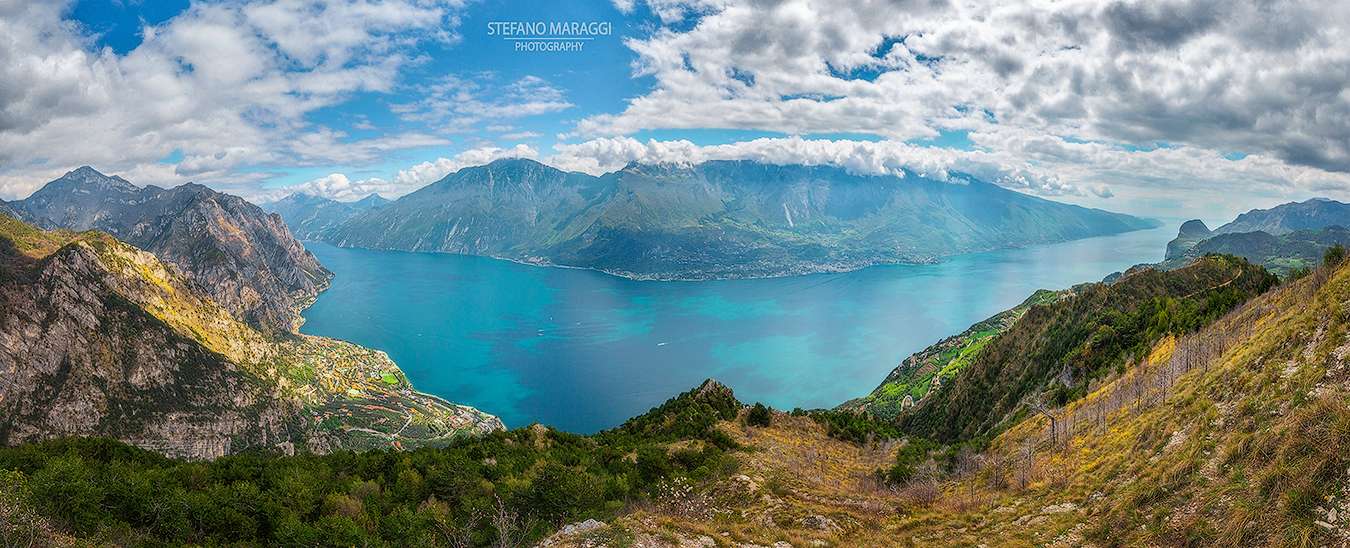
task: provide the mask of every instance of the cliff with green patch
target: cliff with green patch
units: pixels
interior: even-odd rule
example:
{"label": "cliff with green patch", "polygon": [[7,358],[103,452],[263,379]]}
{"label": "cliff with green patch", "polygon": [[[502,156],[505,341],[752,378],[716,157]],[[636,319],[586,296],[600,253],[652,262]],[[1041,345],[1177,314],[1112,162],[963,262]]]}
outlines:
{"label": "cliff with green patch", "polygon": [[392,361],[382,353],[339,341],[302,335],[269,333],[236,319],[232,312],[204,295],[187,279],[152,255],[99,232],[43,231],[4,215],[0,218],[0,344],[0,370],[6,374],[0,389],[0,443],[7,445],[65,436],[107,436],[172,455],[200,458],[215,457],[256,447],[286,452],[442,445],[458,437],[501,429],[500,421],[479,411],[416,392]]}
{"label": "cliff with green patch", "polygon": [[1050,303],[1072,295],[1072,290],[1059,291],[1039,290],[1015,307],[997,314],[973,325],[960,334],[944,339],[906,358],[867,396],[849,401],[839,406],[841,410],[864,411],[882,418],[892,418],[916,405],[929,395],[954,379],[998,335],[1006,331],[1033,306]]}
{"label": "cliff with green patch", "polygon": [[1113,282],[1079,285],[1068,299],[1032,307],[1006,331],[990,341],[953,381],[942,387],[942,397],[926,399],[909,412],[900,415],[901,428],[916,435],[951,441],[994,434],[1021,417],[1025,398],[1046,390],[1052,403],[1062,403],[1085,393],[1094,383],[1140,359],[1149,346],[1165,335],[1197,329],[1235,306],[1275,285],[1278,280],[1264,269],[1237,257],[1207,256],[1181,269],[1166,271],[1151,269],[1135,269]]}

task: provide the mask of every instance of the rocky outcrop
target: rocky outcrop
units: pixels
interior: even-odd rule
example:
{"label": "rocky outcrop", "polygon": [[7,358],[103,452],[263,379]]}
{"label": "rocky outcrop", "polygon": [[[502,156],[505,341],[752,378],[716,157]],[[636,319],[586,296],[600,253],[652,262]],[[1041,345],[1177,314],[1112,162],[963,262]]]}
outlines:
{"label": "rocky outcrop", "polygon": [[1167,245],[1165,259],[1171,259],[1182,256],[1197,243],[1209,237],[1213,234],[1203,221],[1196,219],[1184,222],[1181,226],[1177,237],[1170,241]]}
{"label": "rocky outcrop", "polygon": [[31,265],[31,283],[7,284],[0,290],[5,309],[0,315],[0,368],[6,380],[0,387],[0,443],[13,444],[60,436],[97,434],[116,438],[174,456],[214,457],[247,447],[273,446],[291,439],[290,431],[297,427],[299,404],[272,397],[269,389],[234,363],[147,313],[119,291],[121,283],[104,265],[91,244],[78,241]]}
{"label": "rocky outcrop", "polygon": [[266,333],[235,319],[230,311],[197,292],[199,287],[153,256],[102,233],[45,232],[0,215],[0,399],[0,444],[13,444],[71,435],[111,437],[171,456],[209,458],[258,447],[289,453],[300,447],[312,451],[442,445],[458,437],[501,429],[503,425],[494,417],[414,391],[397,366],[383,353],[336,340],[299,335]]}
{"label": "rocky outcrop", "polygon": [[299,327],[299,311],[316,297],[333,276],[293,237],[281,218],[267,213],[239,197],[228,195],[191,183],[170,189],[151,186],[140,188],[119,177],[108,177],[89,167],[81,167],[48,184],[27,199],[9,204],[43,226],[81,230],[98,229],[147,251],[178,268],[207,295],[245,321],[271,332],[289,332]]}

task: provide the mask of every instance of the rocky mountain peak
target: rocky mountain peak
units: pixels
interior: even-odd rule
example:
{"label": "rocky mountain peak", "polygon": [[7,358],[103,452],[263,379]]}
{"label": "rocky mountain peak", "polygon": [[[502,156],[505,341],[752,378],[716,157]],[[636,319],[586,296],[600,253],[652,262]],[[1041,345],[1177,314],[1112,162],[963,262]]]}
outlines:
{"label": "rocky mountain peak", "polygon": [[1183,222],[1178,232],[1178,236],[1168,243],[1165,258],[1170,259],[1180,257],[1201,241],[1214,234],[1199,218]]}
{"label": "rocky mountain peak", "polygon": [[734,399],[734,392],[727,386],[714,379],[710,378],[704,381],[695,391],[694,395],[696,399],[704,400],[709,399]]}
{"label": "rocky mountain peak", "polygon": [[39,226],[77,230],[101,230],[142,249],[179,268],[214,299],[240,317],[268,331],[290,331],[298,325],[300,306],[311,301],[332,277],[294,237],[280,218],[270,215],[241,198],[215,191],[201,184],[189,183],[166,190],[156,187],[139,188],[121,178],[107,176],[85,165],[51,182],[26,199],[9,206]]}
{"label": "rocky mountain peak", "polygon": [[391,202],[392,201],[377,193],[373,193],[355,202],[356,205],[360,207],[377,207]]}
{"label": "rocky mountain peak", "polygon": [[67,185],[76,185],[84,187],[93,187],[91,189],[133,192],[138,190],[136,186],[119,176],[108,176],[87,165],[66,173],[59,179],[52,181],[49,185],[60,183]]}
{"label": "rocky mountain peak", "polygon": [[[0,446],[71,435],[111,437],[174,457],[212,458],[254,447],[290,453],[299,447],[310,451],[442,445],[458,437],[503,429],[495,417],[416,392],[385,353],[334,340],[302,335],[272,336],[245,324],[202,291],[202,287],[152,255],[100,232],[42,231],[16,220],[0,218],[0,291],[0,369],[11,373],[7,383],[0,383]],[[380,418],[367,414],[378,402]],[[405,429],[416,416],[419,427]]]}
{"label": "rocky mountain peak", "polygon": [[1196,219],[1186,221],[1182,224],[1179,230],[1179,236],[1204,235],[1209,235],[1211,231],[1202,220]]}

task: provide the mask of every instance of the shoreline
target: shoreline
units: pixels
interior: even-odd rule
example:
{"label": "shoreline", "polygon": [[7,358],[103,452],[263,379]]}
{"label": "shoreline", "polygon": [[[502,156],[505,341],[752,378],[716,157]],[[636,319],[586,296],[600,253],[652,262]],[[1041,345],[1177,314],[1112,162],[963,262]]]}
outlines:
{"label": "shoreline", "polygon": [[667,282],[671,283],[732,281],[786,278],[827,274],[843,274],[875,267],[936,265],[963,256],[1056,245],[1092,239],[1118,236],[1143,231],[1163,229],[1168,225],[1161,222],[1157,225],[1110,233],[1075,238],[972,250],[911,261],[866,261],[853,265],[842,266],[834,268],[808,269],[761,275],[751,274],[724,276],[710,276],[696,277],[656,274],[639,274],[627,271],[555,263],[543,258],[524,258],[495,255],[428,250],[421,251],[413,250],[342,245],[323,240],[310,239],[298,240],[303,244],[320,243],[342,249],[354,249],[370,251],[486,258],[528,266],[574,270],[588,271],[636,282]]}

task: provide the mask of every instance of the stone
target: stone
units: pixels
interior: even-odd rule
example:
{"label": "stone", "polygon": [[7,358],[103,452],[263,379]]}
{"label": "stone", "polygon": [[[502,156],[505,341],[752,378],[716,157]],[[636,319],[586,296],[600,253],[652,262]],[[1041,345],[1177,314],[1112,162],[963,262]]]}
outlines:
{"label": "stone", "polygon": [[559,531],[563,535],[573,535],[588,532],[605,526],[604,523],[594,519],[587,519],[586,521],[566,525]]}
{"label": "stone", "polygon": [[831,519],[827,517],[813,514],[802,518],[801,523],[804,528],[822,531],[838,531],[842,529]]}
{"label": "stone", "polygon": [[1070,512],[1077,510],[1078,506],[1071,502],[1065,502],[1060,504],[1048,506],[1042,509],[1041,514],[1054,514]]}

